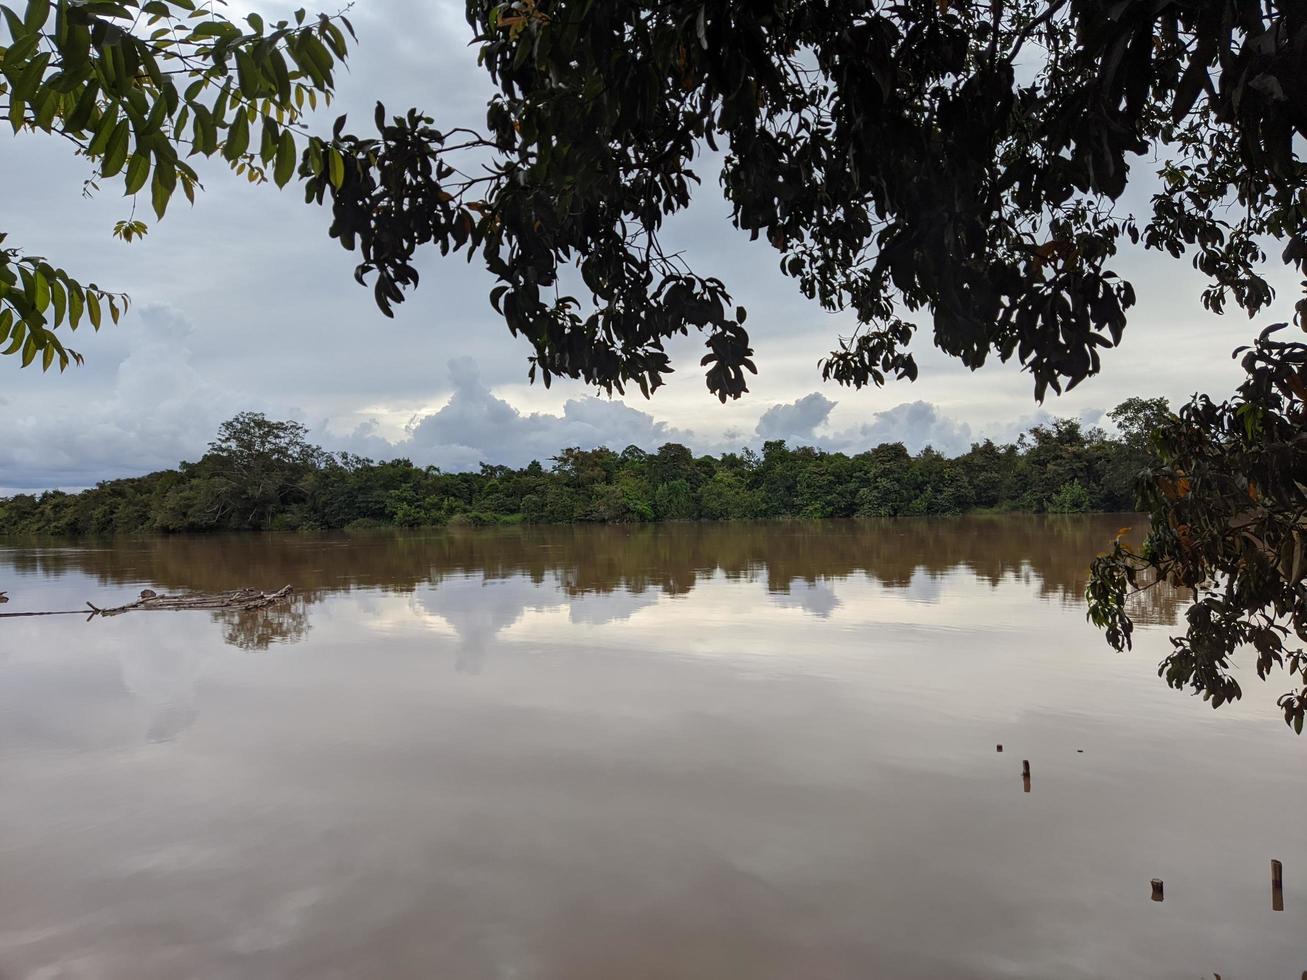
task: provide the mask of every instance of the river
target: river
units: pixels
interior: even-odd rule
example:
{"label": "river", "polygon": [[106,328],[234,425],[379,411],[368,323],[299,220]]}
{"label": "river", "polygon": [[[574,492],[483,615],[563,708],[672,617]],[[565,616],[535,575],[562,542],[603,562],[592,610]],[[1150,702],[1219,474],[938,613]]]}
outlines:
{"label": "river", "polygon": [[[296,587],[292,604],[251,613],[139,612],[86,622],[81,616],[0,619],[0,977],[50,980],[301,977],[580,980],[932,978],[1293,978],[1307,969],[1307,740],[1291,734],[1274,703],[1289,681],[1243,676],[1245,700],[1216,712],[1155,676],[1184,597],[1163,588],[1136,599],[1137,648],[1117,655],[1085,621],[1082,594],[1088,562],[1131,516],[545,528],[152,538],[104,542],[0,541],[1,612],[118,605],[139,592]],[[1271,910],[1269,861],[1284,861],[1285,911]],[[1165,901],[1150,901],[1151,878],[1165,880]]]}

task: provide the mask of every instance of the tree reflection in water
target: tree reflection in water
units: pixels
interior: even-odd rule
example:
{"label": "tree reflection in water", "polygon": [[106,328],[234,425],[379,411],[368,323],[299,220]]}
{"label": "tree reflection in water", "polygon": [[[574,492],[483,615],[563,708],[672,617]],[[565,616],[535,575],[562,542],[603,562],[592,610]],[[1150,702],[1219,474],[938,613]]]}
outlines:
{"label": "tree reflection in water", "polygon": [[[290,582],[296,590],[295,602],[261,610],[216,613],[228,643],[252,651],[302,639],[309,629],[309,607],[330,595],[364,588],[406,595],[426,585],[438,592],[467,575],[487,583],[517,578],[538,588],[506,591],[494,618],[503,628],[533,604],[547,604],[538,587],[546,585],[564,599],[615,593],[685,595],[704,578],[760,581],[786,605],[797,605],[818,616],[828,616],[840,603],[829,584],[861,574],[919,601],[935,602],[936,583],[951,571],[964,570],[993,587],[1012,577],[1034,587],[1042,597],[1081,605],[1090,559],[1108,548],[1121,527],[1134,525],[1130,537],[1142,537],[1142,519],[1135,515],[1049,516],[985,515],[954,518],[801,522],[747,522],[638,525],[521,526],[506,528],[189,536],[116,539],[109,546],[63,547],[44,540],[14,541],[0,552],[0,570],[55,575],[76,570],[107,589],[147,582],[161,590],[219,591],[247,586],[274,588]],[[1136,597],[1130,614],[1140,623],[1173,624],[1187,597],[1178,590],[1160,586]],[[446,601],[424,597],[424,606],[452,621],[468,614],[462,603],[450,594]]]}
{"label": "tree reflection in water", "polygon": [[303,595],[294,595],[288,600],[258,609],[227,609],[215,611],[213,619],[221,624],[224,641],[243,650],[258,651],[266,650],[275,643],[297,642],[303,639],[309,630],[308,602]]}

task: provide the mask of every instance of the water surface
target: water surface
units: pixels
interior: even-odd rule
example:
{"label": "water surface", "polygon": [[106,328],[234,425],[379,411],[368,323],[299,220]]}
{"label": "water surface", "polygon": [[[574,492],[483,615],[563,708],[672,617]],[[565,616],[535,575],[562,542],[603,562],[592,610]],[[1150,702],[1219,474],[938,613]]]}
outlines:
{"label": "water surface", "polygon": [[[1307,967],[1307,742],[1286,730],[1273,701],[1288,683],[1245,678],[1246,700],[1220,712],[1166,688],[1154,673],[1182,600],[1164,591],[1139,600],[1137,650],[1115,655],[1083,620],[1084,568],[1129,517],[546,528],[449,532],[189,537],[90,543],[13,542],[0,546],[0,587],[12,595],[3,612],[118,604],[146,587],[161,591],[297,587],[294,604],[255,613],[135,613],[89,623],[75,616],[0,621],[0,978],[68,978],[645,978],[1298,977]],[[1270,910],[1269,861],[1284,861],[1286,912]],[[1149,901],[1151,877],[1166,880],[1166,902]],[[1031,792],[1022,792],[1021,760],[1032,763]]]}

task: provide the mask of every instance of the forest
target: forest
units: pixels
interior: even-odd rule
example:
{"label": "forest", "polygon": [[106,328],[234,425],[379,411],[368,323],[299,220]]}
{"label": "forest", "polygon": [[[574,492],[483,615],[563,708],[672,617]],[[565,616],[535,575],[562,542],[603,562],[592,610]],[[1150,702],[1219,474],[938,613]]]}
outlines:
{"label": "forest", "polygon": [[887,443],[853,455],[768,440],[760,450],[697,456],[685,446],[671,442],[655,449],[564,448],[546,464],[535,461],[520,469],[483,463],[476,472],[446,472],[400,459],[378,462],[345,453],[329,453],[307,441],[308,429],[296,422],[270,420],[257,413],[243,413],[224,423],[203,457],[170,470],[104,482],[78,493],[51,491],[0,498],[0,534],[90,535],[248,530],[301,530],[396,526],[601,523],[634,523],[655,521],[956,515],[975,511],[1065,513],[1126,511],[1135,508],[1137,478],[1151,461],[1150,434],[1169,414],[1165,399],[1130,398],[1108,413],[1118,435],[1065,418],[1034,426],[1011,444],[979,443],[952,459],[928,447],[913,455],[900,443]]}

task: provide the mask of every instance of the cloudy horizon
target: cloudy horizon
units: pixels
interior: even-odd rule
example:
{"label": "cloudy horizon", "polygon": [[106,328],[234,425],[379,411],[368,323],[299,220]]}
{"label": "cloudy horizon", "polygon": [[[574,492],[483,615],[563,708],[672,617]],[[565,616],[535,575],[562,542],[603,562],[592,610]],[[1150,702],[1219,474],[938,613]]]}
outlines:
{"label": "cloudy horizon", "polygon": [[[297,188],[254,187],[216,165],[200,168],[206,186],[193,208],[179,200],[143,241],[125,246],[108,233],[131,204],[109,189],[82,199],[88,168],[54,137],[6,134],[7,179],[24,192],[7,200],[7,245],[45,256],[77,277],[132,294],[133,307],[121,324],[64,336],[87,357],[86,366],[47,376],[5,357],[0,402],[6,423],[0,446],[0,489],[78,487],[167,467],[202,454],[221,421],[244,409],[304,421],[322,446],[382,458],[404,456],[452,470],[547,459],[566,446],[687,444],[701,453],[734,450],[772,438],[854,452],[890,440],[955,453],[986,437],[1001,441],[1054,416],[1096,421],[1126,397],[1162,395],[1177,403],[1199,390],[1224,398],[1239,380],[1230,352],[1269,323],[1290,319],[1294,279],[1275,264],[1269,274],[1280,293],[1272,309],[1252,323],[1238,314],[1216,317],[1200,306],[1203,279],[1187,262],[1137,250],[1122,253],[1115,267],[1134,282],[1139,296],[1122,347],[1104,354],[1104,373],[1067,394],[1034,403],[1032,379],[1013,364],[992,363],[974,374],[930,346],[927,318],[915,345],[921,380],[856,391],[821,382],[817,362],[852,323],[805,300],[777,268],[775,252],[732,229],[708,159],[702,162],[703,187],[696,204],[669,224],[669,245],[683,248],[698,271],[722,278],[748,312],[758,371],[745,398],[721,406],[706,389],[699,366],[702,337],[679,339],[669,348],[677,371],[651,401],[636,393],[608,400],[579,382],[557,380],[550,389],[526,383],[528,346],[510,335],[487,301],[491,277],[476,266],[426,250],[420,257],[421,285],[388,321],[351,277],[355,258],[327,236],[328,212],[304,204]],[[357,127],[366,124],[378,97],[394,112],[419,104],[445,126],[477,122],[487,93],[459,2],[438,2],[414,12],[391,0],[371,0],[354,8],[359,42],[339,85],[339,100],[320,122],[346,110]],[[289,9],[288,5],[258,4],[266,15]]]}

